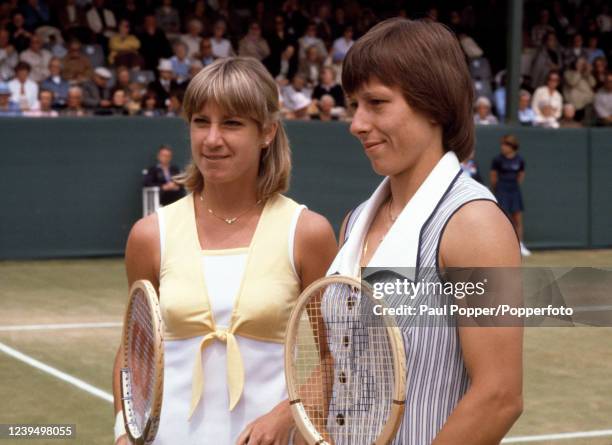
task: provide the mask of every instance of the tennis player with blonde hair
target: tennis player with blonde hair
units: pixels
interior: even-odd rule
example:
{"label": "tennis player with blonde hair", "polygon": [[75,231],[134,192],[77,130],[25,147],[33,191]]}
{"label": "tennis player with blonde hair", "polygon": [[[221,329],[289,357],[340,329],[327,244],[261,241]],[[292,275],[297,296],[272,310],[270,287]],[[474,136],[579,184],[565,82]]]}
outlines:
{"label": "tennis player with blonde hair", "polygon": [[[149,279],[158,290],[165,329],[165,369],[163,401],[159,431],[154,443],[161,445],[212,443],[219,445],[243,445],[286,444],[294,427],[288,406],[284,374],[283,343],[286,324],[298,294],[307,285],[324,274],[336,252],[334,232],[326,219],[281,194],[288,189],[291,164],[288,140],[280,121],[277,86],[261,63],[250,58],[228,58],[217,61],[203,69],[190,83],[185,94],[184,108],[190,131],[192,161],[183,179],[190,195],[137,222],[130,232],[126,250],[126,265],[129,284],[139,279]],[[114,386],[116,412],[120,410],[119,366],[116,362]],[[118,420],[117,443],[127,443]]]}
{"label": "tennis player with blonde hair", "polygon": [[[350,130],[360,141],[374,171],[385,178],[369,199],[353,211],[345,221],[341,237],[345,242],[328,273],[359,274],[359,266],[390,268],[405,267],[413,281],[445,282],[444,269],[459,267],[513,268],[520,265],[519,243],[511,224],[487,189],[461,173],[460,162],[472,152],[474,143],[474,126],[472,118],[473,88],[464,57],[456,39],[448,29],[439,23],[394,18],[376,25],[353,45],[344,60],[342,78],[349,104],[354,114]],[[426,325],[415,325],[413,317],[395,317],[402,331],[407,360],[407,388],[404,417],[394,443],[403,445],[498,444],[522,412],[522,329],[518,327],[477,328],[454,324],[450,317]],[[329,419],[347,418],[344,407],[330,408]],[[429,297],[417,295],[416,303],[430,304]],[[436,296],[443,305],[449,303],[444,297]],[[355,427],[345,420],[346,428]]]}

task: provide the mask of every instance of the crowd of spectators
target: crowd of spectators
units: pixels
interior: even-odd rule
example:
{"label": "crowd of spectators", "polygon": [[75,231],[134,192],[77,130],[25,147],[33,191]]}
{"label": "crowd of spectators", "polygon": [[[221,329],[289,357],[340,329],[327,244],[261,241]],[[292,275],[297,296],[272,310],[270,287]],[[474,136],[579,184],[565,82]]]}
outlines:
{"label": "crowd of spectators", "polygon": [[[555,0],[547,2],[536,1],[526,2],[523,29],[521,65],[521,89],[519,93],[519,122],[523,125],[549,128],[612,125],[612,73],[609,68],[612,42],[612,18],[609,1],[565,1]],[[474,122],[481,125],[494,124],[504,119],[506,108],[505,70],[500,70],[493,76],[489,62],[474,39],[465,35],[459,37],[467,56],[477,96],[474,113]]]}
{"label": "crowd of spectators", "polygon": [[[505,119],[505,19],[496,0],[452,2],[450,7],[414,6],[411,10],[395,0],[356,0],[299,2],[295,0],[273,1],[215,0],[0,0],[0,116],[75,116],[104,115],[180,116],[183,93],[192,76],[215,59],[235,55],[254,57],[263,62],[278,83],[285,118],[327,120],[350,119],[340,84],[341,62],[354,41],[379,21],[395,15],[444,22],[457,36],[466,55],[476,94],[474,119],[477,124],[495,124]],[[607,2],[571,0],[546,2],[534,0],[525,2],[525,14],[519,118],[522,124],[552,127],[612,123],[612,76],[608,68],[612,30],[612,19]]]}

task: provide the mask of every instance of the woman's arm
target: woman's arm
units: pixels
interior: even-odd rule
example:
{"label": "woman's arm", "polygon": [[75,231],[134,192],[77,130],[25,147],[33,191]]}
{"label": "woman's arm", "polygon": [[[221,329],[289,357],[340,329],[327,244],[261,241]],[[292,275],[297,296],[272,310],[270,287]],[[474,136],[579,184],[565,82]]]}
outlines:
{"label": "woman's arm", "polygon": [[495,192],[496,187],[498,180],[498,172],[495,170],[491,169],[490,172],[490,182],[492,191]]}
{"label": "woman's arm", "polygon": [[[337,251],[335,235],[330,223],[322,216],[305,208],[300,215],[297,226],[294,244],[294,263],[301,282],[301,290],[305,289],[311,283],[317,279],[324,276]],[[248,440],[248,445],[285,445],[294,426],[288,401],[286,400],[280,403],[268,413],[258,418],[247,426],[238,439],[237,445],[245,445]]]}
{"label": "woman's arm", "polygon": [[[150,281],[158,292],[159,286],[159,272],[160,256],[158,223],[156,214],[152,214],[138,221],[133,227],[130,232],[126,246],[125,259],[126,270],[128,282],[128,290],[135,281],[141,279],[145,279]],[[113,392],[114,398],[115,414],[122,410],[121,400],[120,371],[121,365],[122,347],[120,345],[115,358],[115,362],[113,372]],[[121,445],[128,444],[127,438],[124,434],[116,443]]]}
{"label": "woman's arm", "polygon": [[[471,380],[470,386],[435,439],[433,445],[468,443],[472,445],[491,445],[499,443],[522,412],[522,327],[458,327],[464,362]],[[457,267],[517,268],[521,264],[518,241],[510,222],[493,202],[478,201],[467,204],[452,217],[442,238],[440,252],[440,264],[447,268]],[[521,284],[514,281],[513,285]]]}

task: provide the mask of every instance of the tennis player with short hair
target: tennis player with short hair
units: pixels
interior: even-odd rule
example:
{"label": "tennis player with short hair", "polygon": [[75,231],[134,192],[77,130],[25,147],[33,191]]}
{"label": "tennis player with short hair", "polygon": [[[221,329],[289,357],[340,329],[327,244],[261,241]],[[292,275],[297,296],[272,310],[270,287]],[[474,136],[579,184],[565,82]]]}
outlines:
{"label": "tennis player with short hair", "polygon": [[[442,281],[443,269],[455,267],[514,267],[520,265],[519,244],[511,224],[486,188],[461,173],[460,162],[472,152],[474,143],[474,126],[472,118],[473,88],[463,53],[451,32],[440,23],[393,18],[376,25],[352,46],[344,61],[342,79],[354,115],[350,130],[361,142],[374,171],[385,178],[369,199],[352,212],[344,222],[341,237],[345,242],[328,273],[355,274],[360,266],[414,268],[413,280]],[[405,445],[444,444],[497,444],[522,412],[522,328],[491,328],[453,327],[451,322],[414,327],[409,317],[395,317],[403,332],[407,361],[407,389],[404,419],[394,443]],[[340,414],[330,409],[330,418]]]}
{"label": "tennis player with short hair", "polygon": [[[277,86],[261,63],[249,58],[225,58],[207,66],[191,81],[185,94],[184,107],[190,130],[192,161],[182,179],[190,195],[137,222],[130,233],[126,251],[126,265],[129,284],[139,279],[148,279],[158,288],[165,327],[165,374],[161,421],[155,444],[214,443],[220,445],[286,444],[294,426],[286,398],[283,355],[284,332],[291,310],[300,291],[310,283],[324,274],[336,252],[334,232],[326,219],[282,195],[288,188],[291,165],[288,140],[280,121]],[[115,365],[115,406],[119,409],[118,369]],[[128,443],[124,436],[117,443]]]}

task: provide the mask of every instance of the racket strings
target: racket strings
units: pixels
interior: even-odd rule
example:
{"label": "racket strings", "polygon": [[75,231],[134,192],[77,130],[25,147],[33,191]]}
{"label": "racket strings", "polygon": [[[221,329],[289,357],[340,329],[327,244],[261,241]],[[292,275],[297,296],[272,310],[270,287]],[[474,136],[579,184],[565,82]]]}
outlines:
{"label": "racket strings", "polygon": [[299,394],[308,418],[328,442],[338,444],[373,443],[388,420],[393,399],[394,368],[391,348],[384,319],[374,315],[372,298],[362,295],[357,288],[342,284],[332,284],[311,298],[302,312],[293,354]]}
{"label": "racket strings", "polygon": [[153,402],[155,378],[155,327],[147,298],[143,292],[137,292],[131,306],[131,322],[128,335],[127,362],[130,374],[133,421],[141,435],[151,411]]}

